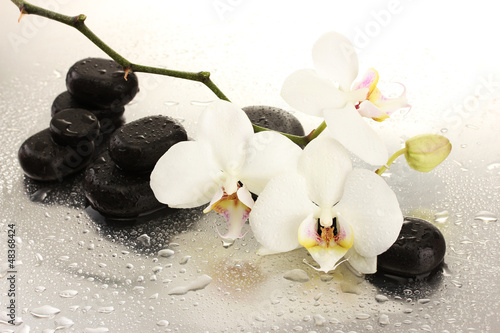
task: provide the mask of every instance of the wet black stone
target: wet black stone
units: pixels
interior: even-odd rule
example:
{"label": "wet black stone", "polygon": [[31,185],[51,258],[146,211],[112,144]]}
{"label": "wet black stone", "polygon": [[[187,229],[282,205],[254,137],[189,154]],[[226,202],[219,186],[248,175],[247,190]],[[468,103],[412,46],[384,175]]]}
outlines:
{"label": "wet black stone", "polygon": [[18,160],[25,174],[30,178],[41,181],[50,181],[61,180],[70,175],[74,174],[83,169],[92,161],[94,153],[94,143],[87,141],[83,141],[74,147],[59,145],[53,141],[50,129],[46,129],[27,139],[21,146],[18,152]]}
{"label": "wet black stone", "polygon": [[378,256],[378,271],[402,277],[419,277],[432,274],[443,264],[446,249],[446,245],[444,237],[438,228],[429,222],[418,218],[406,217],[397,240],[387,251]]}
{"label": "wet black stone", "polygon": [[96,116],[92,113],[83,109],[66,109],[56,114],[51,120],[49,127],[53,138],[56,143],[63,145],[77,146],[79,144],[83,141],[94,141],[100,133],[100,124]]}
{"label": "wet black stone", "polygon": [[119,106],[115,108],[110,109],[102,108],[97,108],[78,102],[67,90],[57,96],[53,102],[51,109],[51,113],[52,117],[54,116],[59,112],[66,109],[85,109],[93,113],[99,120],[106,119],[115,119],[119,118],[123,116],[125,110],[124,106]]}
{"label": "wet black stone", "polygon": [[109,144],[109,152],[111,157],[120,168],[127,171],[140,172],[148,172],[152,170],[160,157],[173,145],[181,141],[187,140],[187,134],[184,128],[176,121],[170,117],[162,116],[149,116],[126,124],[112,134]]}
{"label": "wet black stone", "polygon": [[112,60],[97,58],[88,58],[79,61],[72,66],[69,70],[66,77],[66,85],[68,92],[79,102],[97,108],[113,109],[125,105],[131,101],[139,90],[137,77],[133,72],[128,73],[127,79],[123,78],[125,73],[121,65]]}
{"label": "wet black stone", "polygon": [[134,217],[166,207],[157,201],[149,185],[150,177],[150,173],[132,173],[121,170],[110,157],[108,153],[104,153],[97,158],[85,171],[85,175],[83,187],[86,197],[93,208],[104,216],[113,217]]}
{"label": "wet black stone", "polygon": [[288,134],[300,136],[304,136],[304,130],[298,119],[290,113],[280,108],[269,106],[248,106],[243,108],[243,109],[253,124],[266,128]]}

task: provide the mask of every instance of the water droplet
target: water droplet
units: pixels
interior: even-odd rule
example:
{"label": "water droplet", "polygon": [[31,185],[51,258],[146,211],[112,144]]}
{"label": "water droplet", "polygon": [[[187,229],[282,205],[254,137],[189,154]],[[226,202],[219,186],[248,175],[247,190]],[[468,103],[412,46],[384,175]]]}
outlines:
{"label": "water droplet", "polygon": [[63,298],[74,298],[78,293],[78,291],[74,290],[64,290],[59,293],[59,296]]}
{"label": "water droplet", "polygon": [[389,300],[387,296],[379,294],[380,295],[376,295],[375,298],[377,302],[381,303],[385,302]]}
{"label": "water droplet", "polygon": [[202,275],[195,280],[189,283],[185,286],[182,286],[174,288],[167,293],[170,295],[183,295],[190,291],[194,291],[203,289],[207,286],[212,282],[212,278],[210,276],[206,275]]}
{"label": "water droplet", "polygon": [[362,313],[358,313],[360,314],[356,314],[356,319],[365,320],[370,318],[371,316],[368,314]]}
{"label": "water droplet", "polygon": [[35,266],[40,266],[42,264],[43,260],[44,260],[42,255],[39,253],[35,253],[35,256],[36,262]]}
{"label": "water droplet", "polygon": [[295,269],[287,272],[283,275],[283,278],[296,282],[301,282],[301,283],[309,281],[309,278],[308,273],[301,269]]}
{"label": "water droplet", "polygon": [[498,218],[494,213],[487,211],[480,211],[475,215],[474,220],[477,220],[482,221],[486,223],[492,222],[496,222],[498,219]]}
{"label": "water droplet", "polygon": [[47,289],[43,286],[37,286],[35,289],[35,291],[40,293],[46,290]]}
{"label": "water droplet", "polygon": [[191,105],[198,106],[205,106],[209,105],[212,101],[190,101]]}
{"label": "water droplet", "polygon": [[169,322],[166,320],[161,320],[157,322],[157,326],[165,327],[169,325]]}
{"label": "water droplet", "polygon": [[315,314],[313,317],[314,321],[316,326],[322,326],[326,323],[326,319],[322,316],[318,314]]}
{"label": "water droplet", "polygon": [[141,244],[146,247],[149,247],[151,244],[151,239],[147,234],[143,234],[137,238],[137,241]]}
{"label": "water droplet", "polygon": [[448,220],[449,216],[449,212],[446,210],[439,212],[434,215],[434,222],[437,223],[444,223]]}
{"label": "water droplet", "polygon": [[158,252],[158,254],[159,256],[164,257],[170,257],[174,255],[176,253],[173,250],[169,249],[163,249]]}
{"label": "water droplet", "polygon": [[105,327],[100,327],[96,328],[86,328],[84,329],[84,333],[102,333],[109,332],[109,329]]}
{"label": "water droplet", "polygon": [[430,302],[432,300],[428,299],[419,299],[418,302],[418,304],[426,304]]}
{"label": "water droplet", "polygon": [[179,103],[174,101],[168,101],[164,102],[164,105],[169,106],[174,106],[179,105]]}
{"label": "water droplet", "polygon": [[57,319],[56,318],[55,323],[57,328],[55,329],[58,330],[65,329],[69,328],[74,325],[74,322],[70,319],[66,317],[61,317]]}
{"label": "water droplet", "polygon": [[112,306],[105,306],[107,307],[102,307],[98,308],[98,312],[101,313],[108,314],[114,311],[114,307]]}
{"label": "water droplet", "polygon": [[448,129],[446,128],[442,128],[441,131],[441,133],[447,133],[448,131]]}
{"label": "water droplet", "polygon": [[462,283],[456,280],[451,280],[451,283],[457,287],[460,288],[464,285]]}
{"label": "water droplet", "polygon": [[186,264],[191,258],[191,256],[187,255],[185,256],[180,260],[179,264],[182,265]]}
{"label": "water droplet", "polygon": [[487,166],[487,170],[492,170],[500,168],[500,163],[498,162],[496,163],[492,163]]}
{"label": "water droplet", "polygon": [[53,317],[60,312],[60,309],[58,309],[49,305],[46,305],[39,307],[32,310],[29,312],[34,316],[40,318],[51,318]]}
{"label": "water droplet", "polygon": [[381,314],[379,318],[379,324],[384,326],[390,324],[389,317],[389,316],[385,314]]}

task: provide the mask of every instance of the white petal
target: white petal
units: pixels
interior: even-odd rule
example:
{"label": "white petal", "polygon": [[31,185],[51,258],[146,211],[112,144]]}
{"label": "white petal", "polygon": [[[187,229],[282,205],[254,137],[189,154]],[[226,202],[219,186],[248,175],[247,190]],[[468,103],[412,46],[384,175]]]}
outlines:
{"label": "white petal", "polygon": [[281,92],[281,96],[289,105],[298,110],[311,115],[322,117],[324,108],[338,108],[343,106],[346,102],[344,94],[340,92],[334,83],[328,79],[319,76],[316,71],[309,69],[302,69],[293,73],[284,81]]}
{"label": "white petal", "polygon": [[378,135],[365,121],[352,104],[347,103],[345,107],[340,109],[333,109],[325,110],[325,120],[327,124],[328,133],[342,144],[349,150],[368,163],[379,166],[384,165],[388,159],[388,151],[382,139]]}
{"label": "white petal", "polygon": [[352,248],[346,253],[345,257],[348,261],[348,262],[354,269],[360,273],[365,274],[374,274],[377,270],[377,256],[371,257],[364,257],[358,254],[354,248]]}
{"label": "white petal", "polygon": [[239,180],[252,192],[258,194],[262,191],[270,179],[280,174],[287,172],[295,172],[297,167],[298,158],[302,152],[301,148],[284,136],[275,132],[263,131],[253,135],[247,147],[247,153],[244,166],[240,172]]}
{"label": "white petal", "polygon": [[253,205],[254,205],[254,201],[251,194],[245,185],[244,186],[239,188],[237,191],[237,196],[239,201],[249,208],[252,209]]}
{"label": "white petal", "polygon": [[346,180],[344,194],[342,199],[336,207],[341,215],[350,225],[353,231],[354,241],[354,247],[358,254],[364,257],[373,257],[386,251],[396,240],[399,234],[403,220],[403,216],[401,211],[395,194],[381,177],[371,171],[363,169],[357,169],[352,171]]}
{"label": "white petal", "polygon": [[253,134],[253,129],[250,121],[246,114],[240,108],[229,102],[221,100],[213,101],[201,114],[198,125],[197,140],[201,142],[207,142],[211,147],[216,160],[223,171],[233,175],[237,173],[243,163],[246,151],[246,144]]}
{"label": "white petal", "polygon": [[309,143],[305,148],[299,160],[298,171],[306,180],[309,198],[320,207],[325,208],[330,208],[340,200],[343,190],[344,182],[347,176],[352,169],[351,161],[345,148],[336,140],[328,136],[321,136]]}
{"label": "white petal", "polygon": [[313,212],[316,206],[308,199],[305,181],[300,175],[294,174],[287,174],[271,179],[265,189],[262,191],[254,205],[249,218],[250,224],[256,239],[262,246],[271,251],[278,252],[284,252],[293,250],[299,246],[298,237],[298,229],[300,224],[309,214]]}
{"label": "white petal", "polygon": [[216,182],[220,172],[215,166],[209,147],[198,142],[190,141],[184,141],[173,146],[160,158],[151,174],[150,185],[156,198],[161,202],[175,208],[187,208],[196,207],[209,202],[212,197],[220,187]]}
{"label": "white petal", "polygon": [[336,246],[328,248],[318,246],[307,249],[311,255],[316,262],[321,266],[319,270],[324,272],[328,272],[335,269],[338,265],[340,259],[345,255],[348,250],[340,246]]}
{"label": "white petal", "polygon": [[329,32],[320,37],[313,47],[312,52],[312,56],[315,68],[320,72],[324,73],[327,77],[339,83],[342,90],[349,91],[354,80],[358,74],[358,58],[353,45],[345,36],[335,32]]}

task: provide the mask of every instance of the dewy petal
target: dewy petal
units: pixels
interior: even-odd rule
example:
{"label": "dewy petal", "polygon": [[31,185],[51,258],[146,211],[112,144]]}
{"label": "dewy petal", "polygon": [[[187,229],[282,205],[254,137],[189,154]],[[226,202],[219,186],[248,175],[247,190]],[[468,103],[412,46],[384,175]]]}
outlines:
{"label": "dewy petal", "polygon": [[364,274],[374,274],[377,270],[377,256],[371,257],[364,257],[360,255],[356,252],[355,248],[351,248],[346,254],[345,257],[350,265],[358,272]]}
{"label": "dewy petal", "polygon": [[237,190],[237,197],[240,202],[249,208],[252,209],[254,205],[254,201],[251,194],[245,185],[244,185]]}
{"label": "dewy petal", "polygon": [[389,116],[389,115],[376,106],[370,101],[369,100],[365,100],[359,104],[358,110],[359,114],[363,117],[370,118],[376,121],[382,121],[390,117]]}
{"label": "dewy petal", "polygon": [[403,216],[401,211],[395,194],[381,177],[371,171],[363,169],[354,169],[346,180],[344,193],[342,198],[336,208],[349,224],[353,230],[354,242],[353,246],[358,254],[364,257],[374,257],[386,251],[396,240],[399,234],[403,220]]}
{"label": "dewy petal", "polygon": [[317,230],[317,221],[311,213],[300,225],[298,233],[298,237],[300,244],[306,248],[314,259],[320,266],[320,270],[326,272],[334,269],[338,261],[344,256],[348,249],[338,245],[332,241],[328,246],[319,236]]}
{"label": "dewy petal", "polygon": [[371,68],[365,74],[362,80],[358,83],[354,84],[353,89],[351,90],[356,90],[364,88],[368,88],[368,95],[370,95],[374,90],[379,80],[379,75],[378,73],[375,69]]}
{"label": "dewy petal", "polygon": [[233,104],[229,102],[221,100],[216,100],[209,105],[201,114],[199,119],[197,137],[198,142],[207,142],[212,148],[215,159],[222,170],[231,174],[237,174],[239,169],[244,161],[246,150],[246,144],[253,134],[253,129],[250,121],[245,112]]}
{"label": "dewy petal", "polygon": [[328,133],[342,144],[349,150],[368,163],[379,166],[385,164],[388,159],[388,152],[383,141],[371,127],[364,120],[353,105],[349,103],[342,109],[330,109],[325,111],[325,120],[327,124]]}
{"label": "dewy petal", "polygon": [[284,136],[275,132],[263,131],[253,135],[248,144],[245,164],[241,170],[239,180],[252,192],[258,194],[262,191],[270,179],[282,173],[296,171],[298,158],[302,152],[301,148]]}
{"label": "dewy petal", "polygon": [[343,91],[349,91],[354,80],[358,74],[358,58],[353,45],[346,37],[336,32],[329,32],[320,37],[313,47],[312,54],[314,65],[320,74],[324,73],[325,76],[339,83],[340,87]]}
{"label": "dewy petal", "polygon": [[223,235],[218,231],[221,238],[231,244],[235,239],[240,238],[244,236],[241,231],[243,226],[247,220],[251,209],[245,205],[234,194],[227,197],[224,197],[213,206],[214,210],[225,217],[228,225],[228,229],[227,233]]}
{"label": "dewy petal", "polygon": [[315,210],[316,206],[311,202],[307,196],[307,189],[304,178],[297,174],[292,173],[279,176],[270,180],[266,187],[259,196],[251,212],[249,221],[255,237],[258,242],[265,248],[274,252],[284,252],[293,250],[300,245],[298,241],[297,233],[300,223],[310,214]]}
{"label": "dewy petal", "polygon": [[306,180],[309,198],[321,208],[330,208],[340,200],[343,191],[344,183],[346,177],[352,169],[352,165],[348,154],[344,147],[336,140],[328,136],[321,136],[310,142],[305,148],[299,160],[298,171]]}
{"label": "dewy petal", "polygon": [[296,109],[305,113],[316,116],[323,117],[323,110],[326,108],[336,108],[344,106],[346,102],[344,94],[340,92],[334,83],[326,78],[320,77],[317,72],[311,69],[301,69],[291,74],[284,82],[282,86],[281,93],[282,98],[291,106]]}
{"label": "dewy petal", "polygon": [[[368,100],[379,108],[386,113],[390,115],[393,112],[397,110],[402,108],[409,107],[408,101],[406,95],[406,91],[404,90],[400,96],[393,98],[388,98],[382,95],[382,94],[378,88],[375,88],[369,96]],[[406,88],[403,86],[404,89]]]}
{"label": "dewy petal", "polygon": [[172,207],[179,208],[187,208],[196,207],[209,202],[212,197],[219,188],[217,181],[220,172],[215,165],[209,147],[198,142],[188,141],[184,141],[174,145],[160,158],[151,174],[150,185],[157,200]]}

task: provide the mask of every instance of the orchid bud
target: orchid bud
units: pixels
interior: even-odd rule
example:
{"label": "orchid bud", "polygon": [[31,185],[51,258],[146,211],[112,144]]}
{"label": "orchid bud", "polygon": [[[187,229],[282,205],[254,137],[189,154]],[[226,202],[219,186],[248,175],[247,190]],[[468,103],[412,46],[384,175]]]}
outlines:
{"label": "orchid bud", "polygon": [[423,135],[418,135],[407,140],[405,144],[406,149],[405,152],[405,157],[410,167],[421,172],[429,172],[432,170],[447,158],[451,150],[452,146],[447,138],[436,134],[421,134]]}

